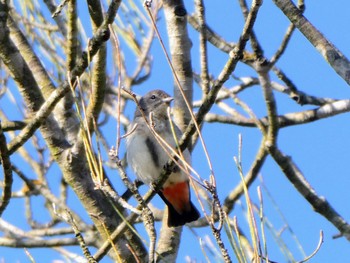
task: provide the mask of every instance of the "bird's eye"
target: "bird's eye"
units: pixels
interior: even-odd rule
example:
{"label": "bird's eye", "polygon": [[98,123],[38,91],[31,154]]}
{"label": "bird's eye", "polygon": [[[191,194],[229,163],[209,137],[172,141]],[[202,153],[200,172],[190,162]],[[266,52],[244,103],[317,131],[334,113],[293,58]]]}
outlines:
{"label": "bird's eye", "polygon": [[154,95],[152,95],[151,98],[153,100],[157,97]]}

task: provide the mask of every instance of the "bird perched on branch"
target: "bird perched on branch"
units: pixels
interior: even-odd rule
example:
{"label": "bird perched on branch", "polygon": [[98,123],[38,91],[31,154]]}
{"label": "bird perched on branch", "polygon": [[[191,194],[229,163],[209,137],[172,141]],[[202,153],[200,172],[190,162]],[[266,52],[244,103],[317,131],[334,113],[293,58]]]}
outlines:
{"label": "bird perched on branch", "polygon": [[[180,130],[168,117],[167,110],[173,98],[165,92],[161,90],[154,90],[149,92],[140,99],[135,114],[134,119],[129,129],[130,134],[126,137],[127,155],[127,160],[139,180],[149,185],[156,181],[161,175],[163,169],[169,159],[172,152],[168,147],[169,146],[176,152],[176,142],[175,135],[178,141],[182,135]],[[182,168],[176,166],[158,193],[168,207],[168,226],[173,227],[180,226],[198,219],[200,215],[198,211],[192,203],[190,199],[189,177],[187,172]],[[184,160],[190,164],[190,152],[186,149],[182,154]],[[178,164],[183,164],[180,160]]]}

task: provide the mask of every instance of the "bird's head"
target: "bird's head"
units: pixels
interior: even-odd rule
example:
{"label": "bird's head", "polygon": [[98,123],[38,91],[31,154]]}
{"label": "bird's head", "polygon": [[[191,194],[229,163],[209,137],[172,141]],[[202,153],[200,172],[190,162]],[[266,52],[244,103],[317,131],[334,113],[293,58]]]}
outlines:
{"label": "bird's head", "polygon": [[[167,114],[167,109],[173,99],[170,95],[165,92],[161,90],[152,90],[143,96],[139,101],[139,105],[141,109],[147,118],[151,111],[155,116],[162,116],[162,115],[166,116]],[[135,117],[141,115],[140,109],[136,109]]]}

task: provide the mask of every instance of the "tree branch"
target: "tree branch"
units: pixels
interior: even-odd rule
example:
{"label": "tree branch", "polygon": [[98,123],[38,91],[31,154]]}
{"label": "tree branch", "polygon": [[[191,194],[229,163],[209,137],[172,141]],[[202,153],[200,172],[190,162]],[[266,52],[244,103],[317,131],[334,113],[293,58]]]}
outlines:
{"label": "tree branch", "polygon": [[[89,132],[91,135],[95,128],[94,123],[97,124],[98,117],[101,111],[103,104],[105,96],[106,90],[106,60],[107,54],[106,49],[106,45],[102,44],[98,52],[94,58],[94,64],[92,70],[90,93],[89,103],[86,110],[86,116]],[[88,2],[90,15],[92,22],[92,26],[95,33],[101,25],[103,21],[103,17],[101,5],[100,1],[90,0]],[[82,137],[84,136],[79,136],[80,143],[82,143]]]}
{"label": "tree branch", "polygon": [[[320,107],[313,109],[300,112],[289,113],[282,115],[277,116],[277,121],[279,128],[283,128],[291,126],[304,124],[327,118],[350,111],[350,100],[341,100],[331,103],[327,103]],[[233,124],[241,126],[250,127],[256,127],[256,123],[253,119],[243,118],[238,118],[235,116],[224,116],[212,113],[208,113],[205,117],[204,121],[211,122],[217,122],[229,124]],[[267,117],[264,117],[258,120],[263,124],[266,128],[268,124]]]}
{"label": "tree branch", "polygon": [[[191,116],[185,100],[187,100],[191,105],[193,94],[193,86],[192,69],[191,54],[190,52],[192,44],[188,36],[187,27],[187,21],[186,17],[187,13],[183,0],[163,0],[163,5],[165,16],[170,47],[171,61],[173,67],[176,74],[176,83],[174,90],[174,106],[173,110],[174,118],[180,129],[183,131],[185,126],[189,123]],[[184,99],[181,91],[180,91],[182,87],[185,97]],[[181,87],[175,87],[179,84]],[[178,79],[179,83],[177,83]]]}
{"label": "tree branch", "polygon": [[288,0],[272,0],[281,10],[287,17],[300,31],[309,41],[321,54],[326,61],[327,61],[340,77],[342,77],[350,85],[350,61],[319,31],[303,16],[302,11],[296,7],[292,1]]}
{"label": "tree branch", "polygon": [[336,227],[345,238],[350,241],[350,226],[334,209],[328,202],[324,197],[318,195],[312,187],[307,181],[303,174],[289,156],[284,155],[280,150],[273,146],[269,151],[270,154],[275,161],[289,180],[299,192],[311,205],[315,211],[319,213],[323,216]]}
{"label": "tree branch", "polygon": [[6,138],[3,132],[1,124],[1,120],[0,123],[0,164],[3,168],[3,173],[4,177],[3,181],[2,194],[0,205],[0,217],[8,205],[11,198],[13,178],[12,173],[12,167],[10,159],[10,154],[9,156],[8,151],[6,143]]}
{"label": "tree branch", "polygon": [[[11,154],[24,144],[34,133],[41,125],[44,121],[50,114],[59,101],[62,99],[65,94],[71,90],[69,82],[67,80],[57,89],[51,95],[41,106],[32,120],[21,132],[13,141],[11,141],[8,147]],[[108,10],[107,15],[102,25],[90,41],[86,52],[83,53],[81,58],[77,61],[76,65],[72,71],[70,79],[75,83],[71,84],[74,86],[76,85],[75,79],[80,76],[84,72],[87,67],[89,62],[87,58],[92,58],[96,54],[103,43],[108,40],[109,36],[109,32],[108,25],[113,22],[115,16],[120,3],[120,1],[113,1],[110,6]],[[60,155],[62,152],[68,145],[62,145],[58,145],[64,149],[55,150],[53,155]],[[62,141],[60,140],[54,140],[56,146],[57,141]],[[34,98],[36,96],[30,96]],[[89,52],[89,55],[86,53]],[[50,137],[46,138],[49,139]]]}

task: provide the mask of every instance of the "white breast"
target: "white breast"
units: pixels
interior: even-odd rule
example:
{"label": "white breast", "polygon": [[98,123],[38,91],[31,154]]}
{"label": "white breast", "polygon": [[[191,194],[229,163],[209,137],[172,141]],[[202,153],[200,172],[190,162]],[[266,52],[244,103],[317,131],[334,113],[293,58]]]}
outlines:
{"label": "white breast", "polygon": [[[168,155],[161,145],[156,141],[154,141],[154,145],[158,154],[159,167],[155,165],[150,152],[146,144],[146,140],[147,136],[154,136],[146,125],[146,123],[139,123],[136,129],[132,134],[128,136],[126,140],[127,150],[127,159],[128,163],[131,167],[138,178],[140,180],[149,185],[159,177],[162,171],[164,166],[169,159]],[[178,182],[188,180],[188,177],[185,172],[181,171],[170,175],[164,186]],[[169,133],[160,133],[159,135],[170,145],[174,148],[176,144],[173,136]],[[185,160],[190,163],[190,155],[187,149],[183,153]],[[159,122],[158,124],[157,130],[164,130],[163,127],[159,127]],[[170,149],[166,151],[171,152]]]}
{"label": "white breast", "polygon": [[138,127],[131,135],[127,137],[126,143],[127,147],[127,160],[132,169],[138,178],[140,180],[146,184],[149,184],[157,178],[161,172],[159,168],[155,166],[153,162],[152,157],[145,142],[146,140],[146,134],[141,131],[140,127]]}

